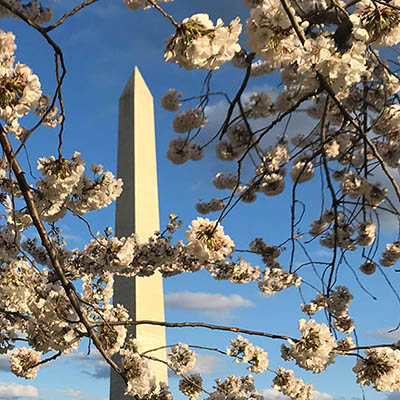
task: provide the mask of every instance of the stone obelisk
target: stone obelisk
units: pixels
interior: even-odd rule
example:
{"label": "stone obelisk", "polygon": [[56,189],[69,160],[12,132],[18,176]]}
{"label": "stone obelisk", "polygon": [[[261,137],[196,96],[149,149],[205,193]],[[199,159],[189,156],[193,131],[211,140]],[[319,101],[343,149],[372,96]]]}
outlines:
{"label": "stone obelisk", "polygon": [[[133,231],[137,234],[140,241],[145,241],[159,229],[159,218],[154,117],[153,98],[142,77],[136,66],[120,98],[119,105],[118,152],[117,174],[124,182],[123,192],[116,204],[116,215],[115,232],[117,236],[129,236]],[[127,308],[132,318],[136,320],[149,320],[164,321],[164,303],[162,278],[159,273],[150,277],[140,277],[130,278],[115,276],[113,304],[122,304]],[[166,342],[164,327],[148,325],[139,325],[130,328],[129,332],[136,337],[144,350],[148,350],[165,346]],[[110,400],[125,400],[129,397],[123,395],[125,388],[122,378],[112,370],[110,382]],[[165,364],[158,362],[151,362],[151,367],[157,381],[167,382],[167,368]],[[166,350],[162,349],[148,354],[159,359],[166,360]]]}

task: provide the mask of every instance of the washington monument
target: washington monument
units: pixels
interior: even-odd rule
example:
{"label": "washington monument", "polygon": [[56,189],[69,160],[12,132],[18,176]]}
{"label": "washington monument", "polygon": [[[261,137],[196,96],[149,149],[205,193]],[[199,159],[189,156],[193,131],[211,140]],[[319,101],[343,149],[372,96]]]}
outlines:
{"label": "washington monument", "polygon": [[[117,171],[118,177],[123,179],[124,189],[116,204],[115,235],[128,237],[132,232],[136,233],[140,241],[146,241],[159,227],[157,174],[153,98],[136,66],[119,100],[118,157]],[[162,276],[158,273],[150,277],[142,278],[138,277],[130,278],[115,276],[113,304],[124,304],[133,320],[149,320],[164,321],[164,306]],[[162,347],[166,344],[164,327],[145,325],[140,325],[130,328],[129,333],[136,337],[144,350]],[[111,369],[110,386],[110,400],[125,400],[132,397],[124,396],[125,384],[120,376]],[[157,381],[167,382],[167,368],[165,364],[158,362],[152,362],[151,367]],[[162,350],[151,352],[151,356],[166,361],[166,348]]]}

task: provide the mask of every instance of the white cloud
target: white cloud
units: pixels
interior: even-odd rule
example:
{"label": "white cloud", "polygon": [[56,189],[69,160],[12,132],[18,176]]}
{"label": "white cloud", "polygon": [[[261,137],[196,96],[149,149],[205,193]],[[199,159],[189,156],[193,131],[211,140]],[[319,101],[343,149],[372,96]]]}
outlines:
{"label": "white cloud", "polygon": [[[284,395],[275,389],[269,388],[260,392],[260,393],[264,398],[264,400],[290,400],[290,398],[289,397]],[[316,400],[334,400],[333,396],[327,393],[322,393],[314,389],[313,394],[313,399]]]}
{"label": "white cloud", "polygon": [[82,372],[87,374],[95,378],[100,379],[109,379],[109,366],[97,350],[92,350],[90,356],[82,352],[72,353],[66,356],[75,360],[79,360],[82,366]]}
{"label": "white cloud", "polygon": [[9,399],[17,399],[28,398],[39,399],[39,394],[38,389],[31,385],[23,385],[7,382],[0,382],[0,400]]}
{"label": "white cloud", "polygon": [[314,390],[313,393],[313,399],[316,400],[334,400],[333,396],[327,393],[322,393],[316,390]]}
{"label": "white cloud", "polygon": [[11,353],[10,351],[9,353],[5,354],[0,354],[0,371],[6,372],[9,373],[10,371],[10,365],[9,361]]}
{"label": "white cloud", "polygon": [[264,400],[289,400],[291,399],[287,396],[284,396],[283,394],[276,390],[271,388],[269,388],[261,391],[260,393],[264,398]]}
{"label": "white cloud", "polygon": [[398,391],[394,391],[394,392],[386,394],[385,400],[400,400],[400,392]]}
{"label": "white cloud", "polygon": [[165,299],[165,303],[167,307],[186,311],[197,311],[203,313],[216,319],[225,321],[230,317],[233,309],[241,307],[250,307],[254,304],[249,300],[245,299],[239,295],[232,294],[228,296],[220,294],[216,294],[200,292],[193,292],[185,291],[183,292],[178,292],[166,294]]}
{"label": "white cloud", "polygon": [[79,397],[83,395],[83,392],[77,390],[69,389],[57,389],[56,391],[67,396],[72,397]]}
{"label": "white cloud", "polygon": [[388,332],[391,330],[383,328],[381,329],[369,331],[366,333],[370,336],[381,338],[385,338],[394,341],[400,340],[400,329],[396,330],[392,332]]}
{"label": "white cloud", "polygon": [[189,373],[198,373],[202,375],[214,375],[216,373],[221,371],[221,365],[223,361],[221,358],[213,354],[207,354],[197,353],[196,356],[197,356],[196,363],[194,367]]}
{"label": "white cloud", "polygon": [[215,294],[200,292],[193,292],[186,291],[182,292],[178,292],[166,294],[165,301],[167,307],[176,308],[184,310],[214,311],[220,311],[240,307],[249,307],[254,305],[250,300],[245,299],[239,295],[234,294],[227,296],[220,294]]}

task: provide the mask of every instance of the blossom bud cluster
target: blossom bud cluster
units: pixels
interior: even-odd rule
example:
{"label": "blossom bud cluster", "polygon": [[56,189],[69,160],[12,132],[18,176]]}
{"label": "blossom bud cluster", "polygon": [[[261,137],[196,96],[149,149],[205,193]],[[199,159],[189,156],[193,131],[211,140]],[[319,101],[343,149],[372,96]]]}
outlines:
{"label": "blossom bud cluster", "polygon": [[251,364],[247,367],[250,371],[258,374],[263,372],[267,369],[269,362],[266,352],[262,348],[255,346],[246,339],[239,335],[236,339],[231,339],[230,348],[227,349],[227,354],[235,358],[234,362],[238,363],[242,362]]}

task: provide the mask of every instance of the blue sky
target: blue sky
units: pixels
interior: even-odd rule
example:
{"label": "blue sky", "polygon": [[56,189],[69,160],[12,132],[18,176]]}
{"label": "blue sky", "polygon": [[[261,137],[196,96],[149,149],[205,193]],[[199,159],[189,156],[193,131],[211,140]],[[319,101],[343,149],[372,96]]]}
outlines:
{"label": "blue sky", "polygon": [[[64,137],[63,155],[69,156],[78,149],[89,167],[92,162],[102,163],[106,169],[116,171],[117,127],[118,99],[135,65],[139,67],[155,99],[161,228],[167,222],[169,213],[174,212],[184,219],[185,228],[197,215],[193,205],[199,198],[207,199],[216,194],[210,182],[217,172],[229,169],[208,150],[207,161],[174,166],[165,157],[167,146],[174,134],[171,127],[173,115],[161,109],[160,98],[169,87],[176,87],[188,97],[198,94],[206,73],[202,71],[185,71],[174,65],[163,62],[164,41],[173,33],[172,26],[154,10],[129,11],[119,0],[104,0],[82,11],[53,32],[52,36],[64,51],[67,73],[63,91],[67,118]],[[166,279],[166,321],[204,321],[297,336],[297,319],[305,317],[298,308],[301,301],[298,290],[290,289],[273,297],[261,296],[255,285],[236,285],[211,279],[206,272]],[[8,371],[8,357],[0,355],[0,399],[81,400],[102,400],[108,398],[107,368],[95,352],[87,358],[87,347],[81,346],[78,352],[41,369],[37,379],[29,382],[15,377]],[[287,238],[289,223],[290,191],[280,196],[261,199],[254,204],[239,204],[222,224],[239,248],[245,248],[253,237],[263,236],[267,242],[276,244]],[[374,301],[357,287],[351,272],[344,269],[340,271],[343,281],[347,280],[355,296],[349,312],[356,318],[360,344],[387,342],[386,330],[397,325],[398,304],[379,275],[361,276],[361,281],[380,301]],[[295,370],[296,374],[319,391],[318,400],[361,399],[361,392],[351,371],[354,359],[339,360],[324,373],[316,375],[296,369],[292,363],[280,361],[279,355],[280,341],[253,339],[254,343],[269,351],[272,369],[282,365]],[[40,78],[44,93],[53,93],[55,85],[52,51],[39,35],[19,21],[1,20],[1,29],[16,33],[17,60],[29,65]],[[214,20],[221,16],[226,22],[239,15],[244,23],[248,11],[241,0],[177,0],[164,6],[178,21],[197,12],[207,12]],[[168,343],[182,342],[225,349],[233,335],[223,335],[204,330],[187,328],[167,330]],[[196,369],[205,373],[206,384],[211,388],[213,376],[245,373],[244,369],[217,355],[201,354]],[[34,170],[37,157],[56,154],[57,135],[55,130],[44,128],[32,135],[28,155]],[[215,74],[212,82],[215,89],[223,89],[232,96],[244,73],[227,65]],[[90,237],[83,223],[68,219],[60,224],[71,248],[82,247]],[[209,123],[204,134],[210,136],[217,129],[225,106],[217,97],[209,108]],[[87,216],[96,231],[114,224],[114,207]],[[270,89],[276,84],[276,76],[250,79],[247,95],[253,90]],[[272,374],[266,373],[256,379],[258,389],[265,390],[265,399],[283,399],[270,390]],[[313,204],[319,197],[317,184],[310,183],[302,186],[300,198]],[[289,128],[299,133],[310,127],[310,121],[300,114],[295,116]],[[56,15],[61,15],[79,2],[72,0],[58,0],[53,3]],[[366,388],[367,399],[399,400],[400,394],[378,394]],[[315,209],[311,205],[308,218],[318,217],[319,204]],[[389,242],[395,239],[388,223],[385,234]],[[326,254],[316,247],[312,255],[326,259]],[[357,271],[359,261],[355,255],[348,258]],[[304,293],[308,301],[315,295],[305,287]],[[286,251],[280,260],[283,265],[289,260]],[[178,379],[170,378],[171,387],[176,387]],[[295,263],[300,264],[306,260],[300,254]],[[310,273],[305,271],[306,279],[313,279]],[[176,237],[183,238],[184,229]],[[399,332],[393,340],[400,340]]]}

